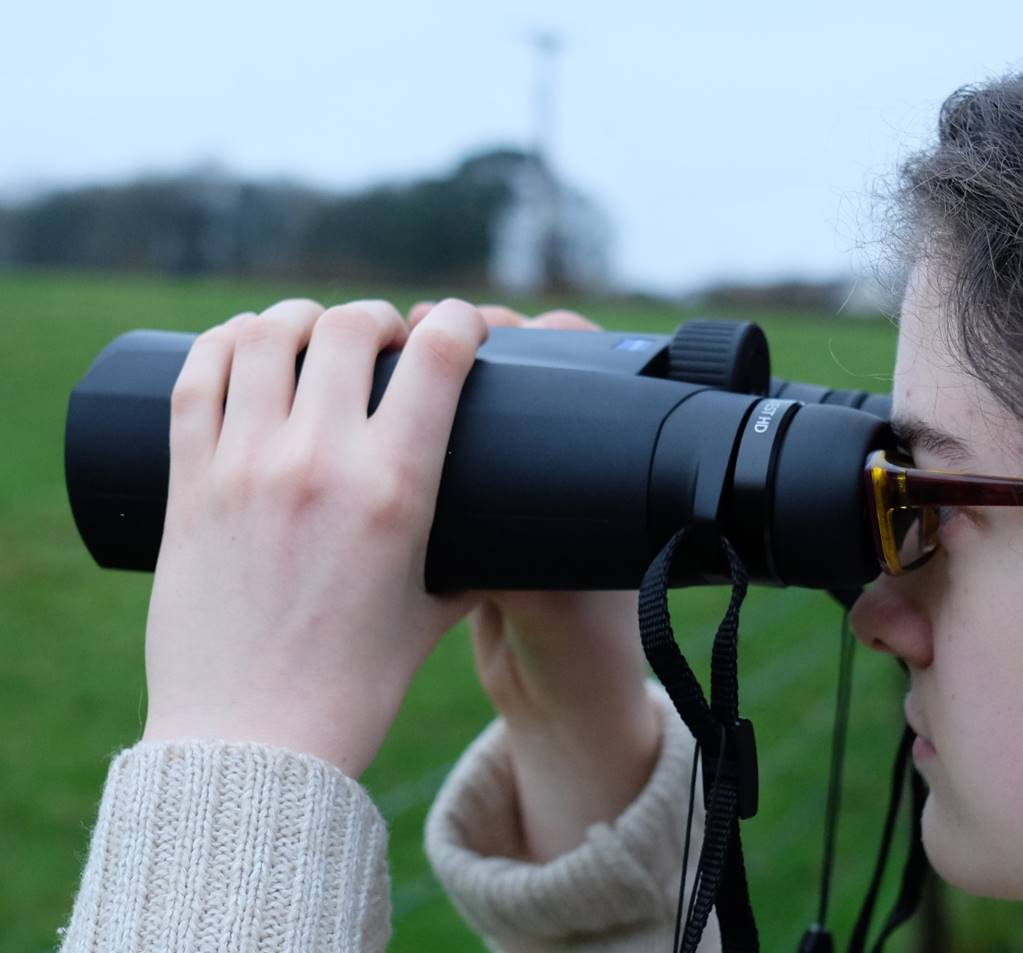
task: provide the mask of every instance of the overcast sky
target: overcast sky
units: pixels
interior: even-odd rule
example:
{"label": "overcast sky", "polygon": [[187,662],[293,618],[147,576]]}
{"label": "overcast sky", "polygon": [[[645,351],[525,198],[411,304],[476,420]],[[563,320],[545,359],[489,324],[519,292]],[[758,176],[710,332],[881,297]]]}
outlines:
{"label": "overcast sky", "polygon": [[250,176],[285,176],[338,188],[447,170],[468,151],[498,144],[529,145],[534,133],[532,36],[538,28],[557,31],[563,39],[556,82],[554,160],[564,175],[602,203],[617,227],[616,269],[623,284],[676,291],[722,276],[828,275],[855,267],[871,182],[931,135],[940,101],[957,86],[1023,66],[1023,2],[866,0],[840,5],[798,0],[718,3],[576,0],[404,0],[400,2],[213,0],[82,0],[27,4],[4,3],[0,88],[0,188],[112,180],[143,171],[171,171],[212,159]]}

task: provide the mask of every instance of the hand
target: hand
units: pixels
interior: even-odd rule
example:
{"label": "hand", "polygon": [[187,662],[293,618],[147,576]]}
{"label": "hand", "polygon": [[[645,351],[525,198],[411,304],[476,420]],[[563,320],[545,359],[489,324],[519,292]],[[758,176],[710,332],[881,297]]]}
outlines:
{"label": "hand", "polygon": [[[494,591],[480,594],[481,602],[468,618],[480,680],[498,712],[505,718],[519,798],[526,854],[535,860],[545,861],[580,844],[590,823],[615,819],[647,783],[660,747],[660,718],[645,690],[645,662],[638,629],[638,591],[549,592]],[[489,325],[599,331],[600,326],[575,313],[557,310],[531,320],[505,307],[481,306],[480,311]],[[420,304],[409,315],[413,327],[428,313],[429,304]]]}
{"label": "hand", "polygon": [[[188,354],[172,395],[168,506],[150,605],[145,643],[149,706],[144,741],[197,738],[263,742],[315,754],[357,778],[372,760],[393,720],[412,676],[439,638],[479,601],[475,594],[429,595],[423,588],[425,557],[448,440],[464,381],[489,330],[478,310],[451,299],[432,308],[411,333],[398,312],[384,301],[363,301],[326,309],[308,300],[281,301],[260,315],[244,314],[199,336]],[[404,349],[379,406],[367,417],[375,360],[386,347]],[[295,356],[308,345],[301,377],[295,384]]]}

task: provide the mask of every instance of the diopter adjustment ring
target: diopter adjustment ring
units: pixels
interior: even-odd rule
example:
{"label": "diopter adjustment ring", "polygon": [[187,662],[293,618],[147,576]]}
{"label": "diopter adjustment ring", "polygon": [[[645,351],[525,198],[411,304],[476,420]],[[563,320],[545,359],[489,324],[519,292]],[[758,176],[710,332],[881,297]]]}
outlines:
{"label": "diopter adjustment ring", "polygon": [[739,393],[767,394],[770,383],[770,361],[766,338],[759,326],[752,322],[693,320],[679,326],[668,348],[669,368],[667,376],[672,380],[698,384]]}

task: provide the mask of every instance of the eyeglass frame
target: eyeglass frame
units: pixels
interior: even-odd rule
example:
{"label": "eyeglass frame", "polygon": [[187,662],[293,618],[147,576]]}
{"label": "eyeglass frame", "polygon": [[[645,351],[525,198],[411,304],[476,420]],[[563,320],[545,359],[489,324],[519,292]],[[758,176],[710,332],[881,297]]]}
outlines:
{"label": "eyeglass frame", "polygon": [[901,575],[918,568],[928,561],[941,546],[937,536],[938,522],[930,528],[934,543],[928,551],[907,566],[900,561],[893,517],[896,510],[921,509],[944,506],[1023,506],[1023,478],[1000,477],[914,467],[908,453],[901,458],[905,462],[889,459],[887,450],[881,449],[868,454],[864,469],[874,541],[882,571],[890,575]]}

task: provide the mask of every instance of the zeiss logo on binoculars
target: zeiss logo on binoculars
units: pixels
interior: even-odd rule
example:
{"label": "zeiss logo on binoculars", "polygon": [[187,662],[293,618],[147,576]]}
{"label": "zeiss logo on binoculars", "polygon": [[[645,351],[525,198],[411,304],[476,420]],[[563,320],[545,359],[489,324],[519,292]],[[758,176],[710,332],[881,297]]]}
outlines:
{"label": "zeiss logo on binoculars", "polygon": [[780,406],[780,401],[772,400],[765,403],[761,409],[754,425],[754,431],[758,434],[764,434],[768,432],[773,418]]}
{"label": "zeiss logo on binoculars", "polygon": [[651,341],[649,339],[631,338],[625,338],[616,345],[614,349],[622,349],[630,351],[638,351],[647,349],[650,345]]}

